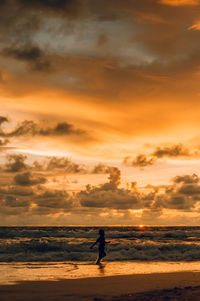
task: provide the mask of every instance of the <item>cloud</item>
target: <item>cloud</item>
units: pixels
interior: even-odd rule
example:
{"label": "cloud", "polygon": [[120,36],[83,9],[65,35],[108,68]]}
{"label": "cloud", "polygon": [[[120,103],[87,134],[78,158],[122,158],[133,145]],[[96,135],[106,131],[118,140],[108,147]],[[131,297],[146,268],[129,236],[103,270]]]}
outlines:
{"label": "cloud", "polygon": [[0,136],[3,137],[10,137],[31,136],[55,136],[74,135],[86,135],[86,132],[80,129],[76,129],[72,124],[65,122],[61,122],[51,128],[44,128],[40,127],[37,123],[33,121],[26,120],[22,122],[15,128],[15,129],[9,132],[0,131]]}
{"label": "cloud", "polygon": [[186,148],[181,144],[177,144],[167,147],[169,146],[163,147],[157,147],[149,156],[142,154],[137,155],[134,159],[132,157],[128,156],[124,158],[123,163],[128,166],[139,167],[144,167],[149,166],[154,164],[160,159],[165,158],[163,157],[172,158],[187,158],[192,157],[197,155],[196,151],[194,154],[192,153]]}
{"label": "cloud", "polygon": [[0,127],[2,123],[3,125],[4,122],[8,122],[8,118],[3,116],[0,116]]}
{"label": "cloud", "polygon": [[14,148],[15,147],[9,147],[5,145],[9,144],[10,141],[7,139],[3,139],[5,140],[0,139],[0,151],[3,151]]}
{"label": "cloud", "polygon": [[55,212],[61,211],[59,210],[62,209],[65,211],[68,211],[72,206],[73,205],[71,196],[65,191],[63,190],[47,190],[35,197],[34,201],[38,208],[36,209],[38,213],[41,208],[51,209]]}
{"label": "cloud", "polygon": [[110,183],[112,183],[116,185],[117,187],[120,183],[121,175],[121,171],[116,167],[110,167],[109,170],[110,174],[108,178],[110,181]]}
{"label": "cloud", "polygon": [[[111,173],[113,176],[113,181],[115,176],[117,181],[118,175],[120,178],[120,172],[118,168],[114,167],[106,166],[100,163],[91,170],[90,167],[83,164],[76,163],[67,157],[55,157],[57,156],[47,157],[39,161],[34,161],[28,164],[26,162],[27,156],[20,154],[10,154],[6,156],[6,162],[0,166],[0,170],[7,172],[11,172],[15,173],[21,171],[31,171],[39,173],[41,172],[48,175],[50,173],[55,173],[72,174],[94,174],[98,173],[102,174]],[[5,145],[3,140],[2,145]],[[0,141],[0,145],[1,147],[1,139]]]}
{"label": "cloud", "polygon": [[116,209],[120,209],[124,210],[129,208],[138,208],[139,204],[139,200],[137,192],[132,192],[129,190],[118,188],[118,186],[120,183],[120,170],[117,168],[113,168],[108,178],[109,182],[100,185],[95,187],[88,185],[85,190],[80,191],[76,196],[80,202],[81,206],[91,208],[103,208]]}
{"label": "cloud", "polygon": [[27,157],[25,155],[19,154],[11,154],[7,156],[7,162],[3,168],[5,171],[10,172],[20,172],[18,171],[26,170],[28,167],[28,165],[26,165],[25,161]]}
{"label": "cloud", "polygon": [[68,16],[68,17],[73,19],[74,18],[80,17],[84,11],[85,5],[85,0],[58,0],[54,1],[50,0],[32,0],[28,1],[24,0],[18,0],[18,3],[22,4],[24,8],[41,11],[47,13],[49,12],[55,14],[60,14],[64,16]]}
{"label": "cloud", "polygon": [[28,44],[20,47],[12,46],[10,48],[6,48],[2,50],[3,55],[14,58],[15,59],[23,61],[28,62],[31,68],[32,69],[38,71],[50,71],[50,63],[47,59],[46,57],[46,53],[43,51],[37,46],[29,45]]}
{"label": "cloud", "polygon": [[[175,210],[177,214],[180,212],[198,212],[198,204],[200,204],[200,179],[196,174],[190,175],[179,175],[171,179],[171,184],[160,187],[150,185],[147,191],[138,189],[134,181],[131,189],[119,187],[120,178],[120,174],[116,167],[108,178],[108,182],[95,186],[87,185],[85,189],[72,193],[62,189],[54,189],[46,188],[45,185],[39,185],[45,183],[44,178],[31,173],[26,172],[15,176],[13,184],[5,187],[0,187],[0,195],[1,215],[19,215],[24,213],[32,215],[55,215],[59,213],[69,213],[79,216],[79,214],[86,215],[99,215],[103,208],[110,215],[114,210],[116,214],[120,213],[127,214],[127,218],[131,214],[139,210],[141,219],[151,215],[162,216],[164,210]],[[15,212],[13,208],[17,208]]]}
{"label": "cloud", "polygon": [[133,160],[132,157],[125,157],[123,163],[128,166],[139,167],[143,167],[147,166],[152,165],[154,164],[155,160],[154,158],[149,158],[145,155],[143,154],[139,154],[141,155],[136,156]]}
{"label": "cloud", "polygon": [[137,195],[127,190],[117,188],[114,184],[110,182],[111,183],[106,183],[102,185],[99,187],[87,187],[87,189],[78,193],[77,197],[80,201],[81,206],[89,208],[100,208],[119,209],[124,210],[132,208],[138,208],[139,206],[139,201]]}
{"label": "cloud", "polygon": [[51,157],[47,159],[47,161],[43,164],[45,164],[45,168],[47,171],[58,170],[62,170],[62,171],[70,174],[71,173],[85,173],[87,172],[86,168],[82,165],[72,162],[69,158],[63,157]]}
{"label": "cloud", "polygon": [[162,0],[158,1],[162,4],[163,4],[171,6],[193,6],[200,5],[200,1],[198,0]]}
{"label": "cloud", "polygon": [[21,174],[18,174],[14,177],[14,181],[16,185],[26,186],[30,186],[42,184],[46,183],[46,178],[33,175],[33,174],[30,173],[32,172],[25,172]]}
{"label": "cloud", "polygon": [[140,191],[134,186],[131,190],[120,188],[111,181],[94,187],[88,185],[85,190],[80,191],[76,196],[79,199],[81,206],[88,208],[103,208],[119,210],[126,210],[131,209],[149,211],[149,213],[157,211],[161,213],[163,209],[179,210],[189,212],[195,209],[196,204],[200,201],[200,179],[196,174],[192,175],[177,176],[172,179],[172,184],[161,187],[148,186],[151,191],[145,192]]}
{"label": "cloud", "polygon": [[191,155],[188,149],[184,148],[185,147],[181,144],[177,144],[179,145],[174,145],[170,147],[159,147],[153,152],[152,156],[159,158],[166,157],[187,157]]}
{"label": "cloud", "polygon": [[100,163],[95,166],[94,167],[92,170],[92,173],[95,174],[104,174],[109,173],[109,167],[107,165]]}
{"label": "cloud", "polygon": [[166,186],[165,192],[157,197],[153,206],[153,207],[158,208],[165,208],[170,209],[183,210],[187,211],[194,210],[195,206],[199,201],[200,203],[200,178],[195,174],[191,175],[187,175],[179,176],[172,178],[172,185]]}
{"label": "cloud", "polygon": [[13,196],[6,196],[5,198],[4,205],[8,207],[29,207],[30,203],[28,200],[25,200],[19,199]]}
{"label": "cloud", "polygon": [[0,140],[0,147],[7,145],[9,142],[9,140],[7,139],[3,140]]}
{"label": "cloud", "polygon": [[200,21],[196,22],[194,23],[196,24],[194,24],[187,28],[190,30],[195,30],[199,31],[200,29]]}
{"label": "cloud", "polygon": [[199,177],[195,174],[191,175],[189,175],[177,176],[173,178],[172,179],[174,183],[178,183],[191,184],[195,184],[199,183]]}

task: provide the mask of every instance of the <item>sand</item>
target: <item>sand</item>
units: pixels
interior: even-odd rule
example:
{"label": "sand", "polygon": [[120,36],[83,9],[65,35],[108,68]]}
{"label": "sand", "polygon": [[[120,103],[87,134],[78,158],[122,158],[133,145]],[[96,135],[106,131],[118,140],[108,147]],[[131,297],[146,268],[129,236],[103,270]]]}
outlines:
{"label": "sand", "polygon": [[14,285],[0,285],[0,301],[40,301],[45,300],[54,301],[62,301],[66,300],[81,301],[91,300],[95,301],[110,300],[116,301],[123,300],[123,301],[127,300],[200,300],[200,272],[179,272],[175,273],[147,274],[121,276],[114,276],[93,278],[75,279],[68,279],[56,281],[29,281],[18,283]]}

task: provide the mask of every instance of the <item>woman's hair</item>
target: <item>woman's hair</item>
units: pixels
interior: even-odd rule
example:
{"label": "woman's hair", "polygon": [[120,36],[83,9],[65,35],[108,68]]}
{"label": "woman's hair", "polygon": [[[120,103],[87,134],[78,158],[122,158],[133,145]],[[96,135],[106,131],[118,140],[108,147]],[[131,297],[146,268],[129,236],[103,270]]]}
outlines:
{"label": "woman's hair", "polygon": [[102,229],[99,230],[99,235],[102,236],[104,236],[104,230]]}

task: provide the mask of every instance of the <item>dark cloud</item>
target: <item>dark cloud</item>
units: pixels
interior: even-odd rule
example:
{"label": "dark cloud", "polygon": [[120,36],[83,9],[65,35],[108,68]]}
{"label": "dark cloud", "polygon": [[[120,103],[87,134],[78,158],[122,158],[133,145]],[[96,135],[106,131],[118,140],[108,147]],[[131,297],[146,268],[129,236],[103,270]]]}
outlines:
{"label": "dark cloud", "polygon": [[45,164],[45,168],[47,171],[58,170],[62,170],[63,172],[70,173],[83,173],[87,172],[86,168],[84,166],[73,162],[69,159],[65,157],[50,157],[52,158],[48,158],[47,162]]}
{"label": "dark cloud", "polygon": [[174,183],[181,183],[188,184],[199,183],[199,177],[195,174],[191,175],[189,175],[177,176],[173,178],[172,179]]}
{"label": "dark cloud", "polygon": [[80,201],[81,206],[85,207],[94,208],[100,208],[119,209],[124,210],[128,209],[139,208],[139,204],[138,195],[127,190],[117,188],[113,183],[106,183],[98,187],[87,187],[87,189],[78,193],[77,197]]}
{"label": "dark cloud", "polygon": [[196,175],[187,175],[183,176],[178,176],[172,179],[172,185],[168,185],[160,187],[148,186],[152,190],[149,192],[144,192],[138,191],[134,184],[131,190],[119,188],[116,184],[111,181],[95,187],[88,185],[85,190],[83,190],[76,195],[80,202],[81,206],[89,208],[104,208],[120,210],[135,209],[140,209],[151,212],[158,211],[162,212],[163,209],[171,209],[185,211],[189,211],[194,210],[195,206],[200,200],[200,178]]}
{"label": "dark cloud", "polygon": [[33,70],[42,71],[50,71],[50,63],[46,57],[46,53],[39,48],[38,46],[26,45],[22,47],[11,46],[10,48],[6,48],[2,50],[3,55],[14,58],[15,59],[28,62],[30,66]]}
{"label": "dark cloud", "polygon": [[29,0],[31,1],[23,0],[18,0],[19,3],[23,4],[24,8],[26,8],[31,9],[36,11],[39,10],[48,13],[48,11],[54,13],[52,14],[57,14],[66,15],[70,18],[74,18],[79,17],[83,14],[85,6],[85,0]]}
{"label": "dark cloud", "polygon": [[102,208],[119,209],[126,210],[124,209],[138,208],[140,202],[138,196],[139,196],[137,192],[132,192],[129,190],[118,188],[118,186],[120,183],[120,170],[113,167],[110,174],[108,178],[109,182],[103,184],[95,187],[88,185],[85,190],[80,191],[76,196],[80,202],[81,206],[85,207]]}
{"label": "dark cloud", "polygon": [[8,118],[3,116],[0,116],[0,125],[5,122],[8,122]]}
{"label": "dark cloud", "polygon": [[[4,25],[1,31],[3,44],[6,49],[10,49],[10,55],[30,62],[30,57],[40,62],[38,66],[34,64],[36,69],[47,69],[46,62],[50,62],[53,69],[58,71],[53,81],[50,74],[49,83],[46,75],[41,85],[59,88],[79,94],[81,92],[87,95],[97,96],[107,101],[118,101],[122,99],[144,100],[160,99],[160,95],[164,95],[161,99],[167,98],[169,103],[175,99],[170,100],[169,94],[174,96],[179,89],[179,95],[185,95],[185,91],[197,95],[198,85],[192,90],[188,74],[193,74],[200,61],[198,33],[194,33],[187,29],[198,17],[198,12],[190,7],[173,7],[162,5],[155,0],[129,1],[100,1],[79,1],[73,0],[69,1],[16,1],[7,1],[8,5],[4,9],[0,15],[1,21]],[[76,49],[68,47],[64,51],[62,46],[55,49],[55,43],[49,46],[48,40],[57,39],[57,31],[54,27],[60,24],[61,30],[65,34],[67,46],[68,33],[70,37],[69,42],[70,45],[72,31],[68,21],[63,27],[60,19],[63,15],[62,21],[76,19],[77,24],[82,16],[85,6],[87,13],[84,20],[83,28],[88,27],[88,32],[95,32],[91,47],[87,51],[78,45]],[[105,37],[116,36],[116,28],[126,26],[123,34],[125,45],[122,50],[120,31],[118,39],[110,39],[108,44]],[[27,50],[24,45],[34,45],[35,38],[41,39],[40,33],[45,34],[40,45],[31,47]],[[85,40],[87,33],[82,35],[82,28],[80,24],[79,34],[82,46],[88,44]],[[36,75],[29,74],[27,81],[35,88]],[[136,124],[133,128],[138,129],[144,127],[144,116],[140,122],[136,119]],[[50,58],[46,52],[46,48],[53,54]],[[156,119],[151,118],[151,124],[156,124]],[[24,81],[22,81],[21,90],[25,89]],[[113,26],[113,34],[109,33]],[[180,54],[184,48],[184,55]],[[102,49],[99,53],[99,44]],[[148,122],[146,127],[151,126]],[[46,37],[48,42],[44,43]],[[165,112],[161,114],[166,117]],[[97,29],[102,26],[102,30]]]}
{"label": "dark cloud", "polygon": [[95,166],[94,167],[92,170],[92,173],[97,174],[104,174],[109,173],[109,167],[101,163],[100,163]]}
{"label": "dark cloud", "polygon": [[80,129],[76,129],[72,124],[65,122],[58,123],[58,124],[51,128],[43,128],[33,121],[25,120],[20,124],[13,130],[9,132],[1,131],[0,134],[1,137],[10,137],[31,136],[37,136],[35,135],[42,136],[55,136],[74,135],[86,135],[86,132]]}
{"label": "dark cloud", "polygon": [[186,157],[191,155],[188,149],[183,146],[182,144],[177,144],[179,145],[174,145],[170,147],[159,147],[153,152],[152,156],[159,158],[166,157]]}
{"label": "dark cloud", "polygon": [[102,163],[100,163],[95,166],[94,167],[91,172],[93,174],[109,174],[110,172],[110,177],[112,177],[112,179],[116,181],[117,185],[120,183],[120,170],[116,167],[108,166]]}
{"label": "dark cloud", "polygon": [[143,154],[141,154],[137,156],[133,159],[130,157],[129,156],[124,158],[124,159],[123,163],[128,166],[139,167],[143,167],[147,166],[152,165],[154,164],[155,160],[154,158],[149,158],[145,155]]}
{"label": "dark cloud", "polygon": [[110,183],[112,183],[116,185],[117,187],[120,183],[121,177],[121,171],[116,167],[110,167],[109,170],[110,174],[108,178],[110,181]]}
{"label": "dark cloud", "polygon": [[[36,215],[43,215],[54,214],[64,212],[77,214],[82,213],[92,213],[98,214],[102,212],[101,209],[114,210],[121,212],[129,212],[128,209],[137,210],[141,210],[141,214],[154,213],[161,215],[164,209],[167,209],[188,212],[195,211],[196,205],[200,200],[200,179],[196,174],[190,175],[182,175],[172,178],[171,184],[160,187],[149,185],[147,191],[142,191],[137,189],[136,182],[133,182],[131,189],[127,188],[122,188],[119,186],[120,180],[120,172],[117,168],[113,168],[107,182],[97,186],[87,185],[85,189],[78,192],[72,193],[62,189],[62,190],[49,189],[42,185],[46,182],[45,178],[40,176],[35,173],[27,172],[15,175],[13,184],[5,187],[0,187],[0,202],[2,214],[16,215],[25,212]],[[18,208],[16,213],[11,209],[15,207]]]}
{"label": "dark cloud", "polygon": [[0,190],[0,194],[1,198],[6,195],[11,195],[17,197],[29,197],[29,201],[30,199],[30,197],[34,195],[34,192],[31,186],[27,187],[22,186],[10,185],[11,186],[3,187]]}
{"label": "dark cloud", "polygon": [[157,161],[162,158],[166,157],[170,158],[187,157],[192,157],[197,155],[197,152],[192,153],[186,148],[181,144],[176,144],[178,145],[173,145],[169,147],[168,146],[164,147],[157,147],[153,153],[148,156],[143,154],[138,155],[134,158],[128,156],[124,158],[123,163],[128,166],[139,167],[143,167],[147,166],[152,165]]}
{"label": "dark cloud", "polygon": [[4,205],[8,207],[29,207],[30,205],[30,201],[17,198],[18,197],[10,196],[6,196],[5,199]]}
{"label": "dark cloud", "polygon": [[187,175],[179,176],[172,178],[172,185],[168,186],[166,186],[165,191],[165,193],[158,195],[160,194],[158,194],[154,204],[153,207],[158,208],[163,208],[181,210],[189,211],[195,208],[196,203],[200,201],[200,181],[199,177],[195,174],[191,175]]}
{"label": "dark cloud", "polygon": [[46,183],[46,178],[38,176],[31,174],[31,172],[25,172],[21,174],[17,174],[14,178],[14,181],[16,185],[26,186],[30,186],[42,184]]}
{"label": "dark cloud", "polygon": [[72,208],[72,199],[70,195],[65,191],[61,190],[47,190],[45,191],[37,196],[36,196],[34,201],[37,205],[39,208],[37,208],[37,211],[41,209],[40,208],[50,208],[57,212],[61,209],[66,210],[66,211],[70,208]]}
{"label": "dark cloud", "polygon": [[7,162],[3,168],[5,171],[10,172],[18,172],[24,170],[28,168],[28,166],[25,162],[25,161],[27,157],[21,154],[12,154],[7,156]]}
{"label": "dark cloud", "polygon": [[13,57],[20,60],[30,61],[34,61],[41,58],[42,54],[42,52],[39,47],[33,46],[31,47],[27,46],[23,47],[25,48],[14,48],[4,49],[4,54],[8,55],[9,56]]}

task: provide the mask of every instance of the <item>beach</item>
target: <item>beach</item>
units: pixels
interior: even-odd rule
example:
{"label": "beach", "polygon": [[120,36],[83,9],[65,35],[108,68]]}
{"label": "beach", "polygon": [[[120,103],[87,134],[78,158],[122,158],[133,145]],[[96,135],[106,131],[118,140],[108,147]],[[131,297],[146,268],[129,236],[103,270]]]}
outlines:
{"label": "beach", "polygon": [[[62,301],[67,300],[72,301],[94,300],[92,301],[103,300],[199,300],[200,288],[200,272],[179,272],[175,273],[147,274],[102,277],[75,279],[68,279],[56,281],[26,281],[17,283],[13,285],[0,285],[0,301],[28,301],[57,300]],[[167,299],[164,298],[168,295]]]}
{"label": "beach", "polygon": [[200,300],[200,271],[199,250],[200,228],[188,227],[184,228],[178,227],[149,227],[141,231],[134,227],[108,227],[107,236],[110,242],[106,257],[100,266],[95,264],[97,250],[89,250],[90,245],[95,241],[97,229],[89,227],[48,227],[34,228],[28,227],[10,228],[2,228],[2,235],[0,247],[1,252],[0,261],[0,301],[30,301],[51,300],[62,301],[67,300],[72,301],[93,301],[170,300]]}

